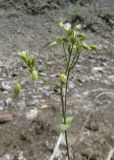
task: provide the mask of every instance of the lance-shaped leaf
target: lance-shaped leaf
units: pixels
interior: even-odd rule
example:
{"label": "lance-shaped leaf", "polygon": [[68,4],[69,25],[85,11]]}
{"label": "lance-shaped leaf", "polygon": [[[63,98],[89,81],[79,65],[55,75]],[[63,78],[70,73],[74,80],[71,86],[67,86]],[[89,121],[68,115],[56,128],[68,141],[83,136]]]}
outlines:
{"label": "lance-shaped leaf", "polygon": [[54,47],[58,44],[57,41],[55,41],[51,43],[50,46],[50,47]]}
{"label": "lance-shaped leaf", "polygon": [[70,125],[73,119],[73,117],[71,116],[66,118],[66,123]]}
{"label": "lance-shaped leaf", "polygon": [[76,44],[75,43],[77,39],[76,31],[73,31],[71,36],[71,40],[72,44]]}
{"label": "lance-shaped leaf", "polygon": [[102,49],[97,46],[95,45],[90,45],[91,50],[94,51],[95,51]]}
{"label": "lance-shaped leaf", "polygon": [[90,44],[89,46],[87,43],[83,42],[81,46],[82,46],[83,49],[88,51],[91,50]]}
{"label": "lance-shaped leaf", "polygon": [[29,53],[28,55],[26,51],[22,51],[24,52],[18,53],[18,55],[21,59],[21,60],[27,64],[28,64],[29,57]]}
{"label": "lance-shaped leaf", "polygon": [[76,34],[79,39],[79,40],[84,41],[82,40],[86,39],[86,35],[84,33],[78,32],[76,33],[78,34]]}
{"label": "lance-shaped leaf", "polygon": [[64,37],[60,36],[62,37],[57,37],[56,41],[59,43],[67,43],[68,41],[66,37]]}

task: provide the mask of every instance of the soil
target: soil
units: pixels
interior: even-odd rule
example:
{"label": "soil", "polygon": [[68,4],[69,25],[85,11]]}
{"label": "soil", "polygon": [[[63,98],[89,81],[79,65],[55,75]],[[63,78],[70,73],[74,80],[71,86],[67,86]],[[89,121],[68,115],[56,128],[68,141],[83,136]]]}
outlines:
{"label": "soil", "polygon": [[[53,80],[57,81],[57,74],[63,70],[64,60],[62,48],[58,47],[54,49],[50,49],[49,45],[60,32],[57,25],[60,22],[66,22],[70,21],[73,27],[78,23],[82,24],[83,30],[87,35],[89,43],[95,43],[103,49],[98,53],[82,53],[79,62],[70,79],[68,94],[68,115],[73,115],[74,118],[70,129],[69,130],[69,141],[71,150],[72,160],[103,160],[107,158],[110,150],[114,147],[114,57],[114,0],[90,0],[53,0],[55,1],[49,0],[0,0],[0,115],[2,118],[2,123],[0,123],[0,160],[49,160],[49,159],[53,152],[54,146],[60,134],[58,125],[61,121],[61,117],[60,97],[58,93],[54,91],[53,86],[49,86],[41,81],[39,81],[33,84],[25,66],[20,61],[17,56],[17,52],[27,50],[37,58],[38,64],[38,70],[43,76],[52,78]],[[13,87],[16,82],[20,82],[22,85],[22,89],[20,97],[16,100],[12,99]],[[65,147],[63,142],[61,145],[61,151],[59,155],[56,159],[61,160],[65,159]],[[47,109],[41,110],[39,108],[45,105]],[[3,123],[4,117],[3,117],[5,113],[5,123]],[[114,160],[114,155],[111,159]]]}

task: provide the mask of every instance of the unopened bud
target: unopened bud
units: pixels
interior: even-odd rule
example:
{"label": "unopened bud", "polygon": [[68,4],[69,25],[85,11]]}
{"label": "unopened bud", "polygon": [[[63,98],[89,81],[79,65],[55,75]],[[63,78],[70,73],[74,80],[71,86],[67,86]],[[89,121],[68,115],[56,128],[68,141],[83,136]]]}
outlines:
{"label": "unopened bud", "polygon": [[33,70],[32,73],[32,80],[38,80],[38,72],[35,70]]}
{"label": "unopened bud", "polygon": [[61,22],[58,24],[60,28],[64,28],[64,24]]}
{"label": "unopened bud", "polygon": [[14,93],[15,95],[19,95],[19,94],[21,90],[21,84],[20,83],[16,83],[14,89]]}
{"label": "unopened bud", "polygon": [[76,24],[76,29],[80,30],[81,29],[81,25],[79,23],[77,26]]}
{"label": "unopened bud", "polygon": [[65,84],[66,84],[67,80],[67,76],[63,73],[60,73],[59,76],[61,82]]}

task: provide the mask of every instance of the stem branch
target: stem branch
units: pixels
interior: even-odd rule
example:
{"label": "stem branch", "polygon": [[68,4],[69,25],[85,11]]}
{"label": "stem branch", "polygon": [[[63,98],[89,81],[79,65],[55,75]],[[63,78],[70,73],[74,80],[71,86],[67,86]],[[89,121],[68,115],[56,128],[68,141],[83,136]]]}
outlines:
{"label": "stem branch", "polygon": [[55,86],[60,88],[60,86],[52,81],[48,79],[46,79],[39,75],[38,78],[46,83],[51,84]]}

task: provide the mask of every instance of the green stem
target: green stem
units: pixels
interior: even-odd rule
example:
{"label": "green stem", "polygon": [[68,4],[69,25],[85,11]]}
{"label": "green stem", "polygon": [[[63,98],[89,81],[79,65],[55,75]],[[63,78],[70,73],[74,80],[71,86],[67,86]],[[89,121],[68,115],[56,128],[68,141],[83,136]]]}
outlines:
{"label": "green stem", "polygon": [[66,123],[66,119],[64,109],[64,100],[63,89],[63,85],[61,81],[60,90],[61,102],[62,108],[62,112],[64,123]]}
{"label": "green stem", "polygon": [[[65,123],[66,121],[66,117],[67,117],[66,113],[67,107],[67,94],[68,84],[69,78],[70,70],[68,70],[67,77],[67,81],[65,87],[65,92],[64,105],[64,109],[65,119]],[[67,152],[68,160],[70,160],[69,146],[68,142],[67,129],[65,132],[65,136],[66,146]]]}
{"label": "green stem", "polygon": [[63,51],[64,51],[67,64],[68,64],[68,60],[67,53],[65,49],[65,44],[63,42]]}
{"label": "green stem", "polygon": [[74,61],[70,67],[70,70],[72,70],[77,63],[79,59],[80,54],[79,52],[75,61],[74,59]]}
{"label": "green stem", "polygon": [[[71,61],[71,57],[72,55],[73,45],[71,51],[69,54],[69,58],[67,62],[66,72],[65,72],[67,77],[67,81],[65,85],[65,89],[64,102],[64,124],[66,124],[66,120],[67,114],[66,115],[67,105],[67,94],[68,84],[70,72],[70,67],[71,63],[70,65]],[[70,156],[69,149],[68,139],[67,130],[65,132],[65,136],[66,148],[67,152],[68,160],[70,160]]]}
{"label": "green stem", "polygon": [[[62,106],[62,110],[63,120],[64,124],[66,124],[66,119],[65,108],[65,104],[63,90],[63,85],[61,81],[60,91],[61,99]],[[68,160],[70,160],[70,156],[69,149],[68,140],[67,131],[65,131],[64,135],[65,134],[66,149],[67,151]]]}
{"label": "green stem", "polygon": [[46,83],[51,84],[59,88],[61,87],[57,84],[48,79],[46,79],[39,75],[38,78]]}
{"label": "green stem", "polygon": [[65,139],[67,152],[68,160],[70,160],[70,154],[69,149],[68,138],[67,131],[65,131]]}

